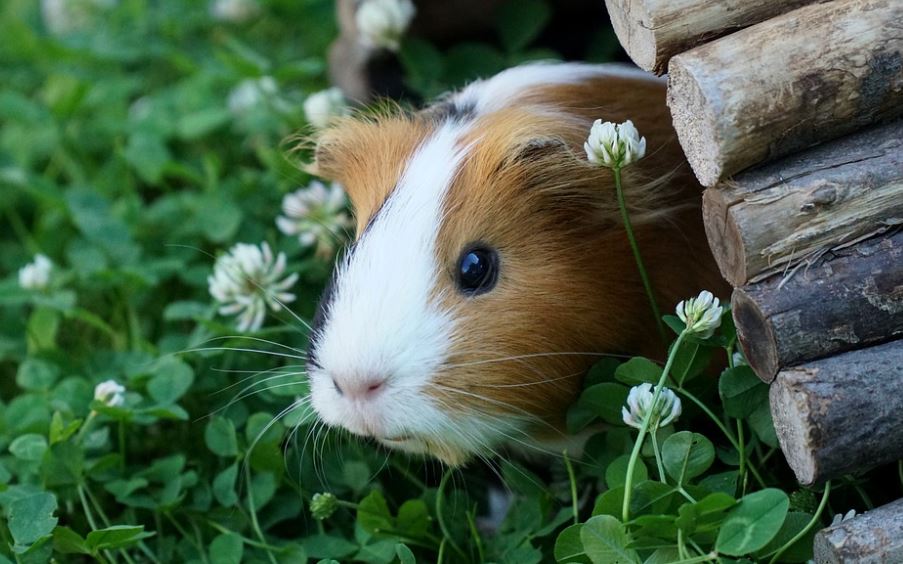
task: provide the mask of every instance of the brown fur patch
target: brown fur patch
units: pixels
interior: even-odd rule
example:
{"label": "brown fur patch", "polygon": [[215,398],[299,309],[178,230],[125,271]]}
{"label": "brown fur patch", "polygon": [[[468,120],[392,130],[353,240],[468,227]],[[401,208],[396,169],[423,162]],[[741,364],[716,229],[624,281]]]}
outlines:
{"label": "brown fur patch", "polygon": [[[437,290],[458,321],[450,367],[435,376],[437,399],[460,412],[535,416],[541,420],[534,432],[554,433],[551,428],[561,428],[564,412],[579,392],[584,372],[604,353],[646,354],[661,359],[666,351],[658,336],[619,215],[611,170],[588,164],[582,146],[594,118],[618,122],[631,118],[648,141],[648,157],[624,170],[624,187],[640,246],[663,312],[671,311],[676,302],[705,288],[717,291],[723,287],[710,256],[701,225],[698,186],[685,165],[664,102],[664,86],[651,81],[612,78],[570,86],[541,88],[523,98],[527,102],[480,118],[472,130],[473,149],[450,190],[445,203],[447,218],[439,232],[438,261],[444,267]],[[476,241],[498,250],[500,261],[498,285],[492,291],[469,298],[455,289],[454,274],[461,251]]]}
{"label": "brown fur patch", "polygon": [[373,116],[344,118],[318,134],[314,163],[307,169],[311,173],[342,184],[352,203],[359,237],[367,224],[393,190],[412,155],[435,126],[431,121],[396,110]]}

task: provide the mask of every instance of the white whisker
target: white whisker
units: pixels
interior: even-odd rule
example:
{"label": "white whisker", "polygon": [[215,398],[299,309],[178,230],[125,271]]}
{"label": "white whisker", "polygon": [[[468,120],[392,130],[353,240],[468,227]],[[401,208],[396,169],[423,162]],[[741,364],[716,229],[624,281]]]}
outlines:
{"label": "white whisker", "polygon": [[278,357],[290,358],[298,360],[307,360],[306,356],[291,355],[284,353],[254,349],[227,347],[202,347],[196,348],[186,349],[182,352],[186,353],[191,352],[208,352],[217,351],[240,352],[245,352],[263,354]]}

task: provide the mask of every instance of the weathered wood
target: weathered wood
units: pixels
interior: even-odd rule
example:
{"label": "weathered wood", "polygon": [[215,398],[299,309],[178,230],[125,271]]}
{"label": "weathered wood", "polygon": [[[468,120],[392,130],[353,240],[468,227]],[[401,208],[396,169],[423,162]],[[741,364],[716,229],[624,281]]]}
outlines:
{"label": "weathered wood", "polygon": [[847,248],[833,251],[814,264],[785,277],[775,276],[763,282],[735,289],[732,298],[732,311],[741,347],[751,367],[766,382],[772,381],[779,369],[822,357],[891,340],[903,334],[903,231],[890,235],[868,240]]}
{"label": "weathered wood", "polygon": [[703,192],[703,212],[709,244],[723,276],[734,286],[740,286],[791,267],[826,249],[855,240],[889,225],[903,224],[903,119],[890,124],[874,127],[747,172]]}
{"label": "weathered wood", "polygon": [[821,4],[805,6],[673,57],[669,64],[669,103],[679,140],[701,184],[708,186],[762,161],[799,151],[812,145],[903,114],[903,3],[899,0],[836,0]]}
{"label": "weathered wood", "polygon": [[814,540],[814,559],[817,564],[894,564],[903,562],[903,500],[899,500],[823,529],[817,533]]}
{"label": "weathered wood", "polygon": [[804,485],[821,483],[848,473],[866,469],[903,457],[903,339],[886,344],[854,351],[782,370],[770,387],[771,409],[780,445],[799,482]]}
{"label": "weathered wood", "polygon": [[627,53],[639,67],[657,74],[665,74],[670,57],[698,45],[805,5],[826,0],[724,0],[716,2],[709,0],[605,0],[615,34]]}

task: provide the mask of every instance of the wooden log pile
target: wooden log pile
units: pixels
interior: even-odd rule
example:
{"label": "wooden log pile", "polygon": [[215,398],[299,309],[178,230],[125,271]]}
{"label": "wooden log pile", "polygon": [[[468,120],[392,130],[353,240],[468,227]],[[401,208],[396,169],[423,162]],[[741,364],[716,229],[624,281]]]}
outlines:
{"label": "wooden log pile", "polygon": [[[698,179],[704,185],[703,212],[709,242],[721,272],[734,287],[732,309],[740,344],[754,372],[771,385],[770,404],[782,450],[801,484],[812,485],[903,458],[903,164],[903,4],[902,0],[605,0],[622,46],[640,67],[656,73],[669,72],[668,100],[678,138]],[[903,504],[902,500],[819,531],[815,543],[816,562],[903,562]]]}

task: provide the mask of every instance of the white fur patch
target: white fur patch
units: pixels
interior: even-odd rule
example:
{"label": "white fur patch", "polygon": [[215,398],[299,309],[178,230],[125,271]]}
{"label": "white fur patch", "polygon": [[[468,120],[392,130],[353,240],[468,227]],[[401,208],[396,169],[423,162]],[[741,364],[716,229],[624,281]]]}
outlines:
{"label": "white fur patch", "polygon": [[[396,187],[345,262],[338,267],[337,284],[315,347],[319,368],[311,371],[312,398],[314,407],[326,423],[342,426],[357,434],[391,438],[412,433],[442,433],[444,414],[422,391],[446,357],[454,322],[432,295],[440,272],[436,257],[436,242],[445,195],[466,152],[457,145],[462,127],[448,123],[438,129],[414,154]],[[332,382],[333,377],[343,383],[362,382],[383,377],[387,378],[385,388],[372,398],[357,400],[339,394]]]}
{"label": "white fur patch", "polygon": [[[432,295],[445,269],[436,259],[436,238],[441,226],[444,199],[468,151],[459,142],[474,122],[452,120],[442,125],[415,151],[398,183],[355,246],[355,250],[337,268],[336,285],[314,347],[317,366],[310,366],[312,405],[324,422],[358,434],[377,437],[390,447],[417,452],[430,452],[451,461],[460,455],[489,450],[503,438],[523,444],[526,437],[517,419],[486,418],[477,412],[453,419],[449,414],[453,410],[424,392],[448,357],[455,326],[451,312],[443,310],[440,297]],[[539,86],[574,83],[603,75],[660,80],[644,72],[621,65],[533,64],[507,70],[488,80],[475,82],[449,99],[459,106],[473,107],[475,116],[496,111],[516,102],[522,92]],[[380,392],[363,399],[338,392],[332,379],[350,386],[387,378]]]}
{"label": "white fur patch", "polygon": [[651,80],[660,82],[664,80],[630,65],[612,64],[596,65],[577,63],[534,63],[508,69],[488,79],[477,81],[469,85],[451,98],[457,104],[464,106],[473,106],[478,116],[505,108],[517,101],[518,95],[535,87],[577,83],[591,78],[608,76]]}

